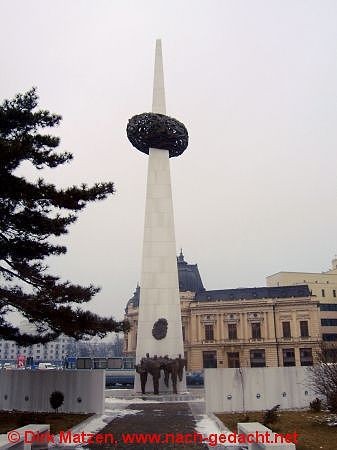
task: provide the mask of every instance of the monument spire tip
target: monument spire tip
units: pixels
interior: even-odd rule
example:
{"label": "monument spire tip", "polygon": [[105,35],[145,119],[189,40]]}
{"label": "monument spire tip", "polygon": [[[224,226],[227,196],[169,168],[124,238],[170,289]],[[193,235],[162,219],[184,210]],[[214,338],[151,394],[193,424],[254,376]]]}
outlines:
{"label": "monument spire tip", "polygon": [[163,65],[162,50],[161,39],[156,39],[155,59],[154,74],[153,93],[152,112],[166,115],[166,102],[165,97],[164,76]]}

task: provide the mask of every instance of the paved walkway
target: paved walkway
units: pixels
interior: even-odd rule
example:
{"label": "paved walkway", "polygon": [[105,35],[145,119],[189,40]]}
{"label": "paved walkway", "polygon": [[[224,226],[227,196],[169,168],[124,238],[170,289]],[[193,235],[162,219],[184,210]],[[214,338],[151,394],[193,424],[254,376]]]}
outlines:
{"label": "paved walkway", "polygon": [[[196,433],[195,426],[198,419],[198,413],[202,418],[203,409],[201,401],[199,407],[197,401],[193,406],[193,415],[188,402],[170,403],[132,403],[125,409],[138,410],[138,413],[115,418],[102,429],[99,433],[112,433],[118,442],[117,444],[96,444],[88,446],[91,450],[124,449],[135,450],[148,449],[155,450],[178,449],[182,450],[193,449],[207,449],[208,445],[201,443],[193,443],[189,444],[179,443],[172,443],[171,437],[168,442],[162,442],[166,440],[166,434],[183,435]],[[122,433],[161,434],[161,443],[122,443]]]}

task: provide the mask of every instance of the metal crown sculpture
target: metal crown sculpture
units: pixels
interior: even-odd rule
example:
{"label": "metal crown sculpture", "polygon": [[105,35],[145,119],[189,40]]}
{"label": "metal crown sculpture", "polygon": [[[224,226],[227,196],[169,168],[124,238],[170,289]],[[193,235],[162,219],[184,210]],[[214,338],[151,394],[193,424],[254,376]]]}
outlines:
{"label": "metal crown sculpture", "polygon": [[143,113],[132,117],[129,121],[127,127],[127,136],[133,146],[144,153],[149,154],[149,148],[168,150],[170,157],[175,157],[180,155],[184,152],[188,145],[188,133],[186,128],[182,123],[175,119],[165,115],[156,113]]}

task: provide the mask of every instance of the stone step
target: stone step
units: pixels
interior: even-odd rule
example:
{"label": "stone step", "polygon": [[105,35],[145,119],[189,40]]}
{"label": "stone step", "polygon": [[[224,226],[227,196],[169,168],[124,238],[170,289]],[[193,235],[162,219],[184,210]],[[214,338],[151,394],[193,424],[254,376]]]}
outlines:
{"label": "stone step", "polygon": [[132,400],[133,399],[141,399],[144,401],[152,401],[183,402],[197,400],[204,398],[204,389],[197,389],[184,393],[172,394],[174,393],[165,393],[157,395],[150,393],[143,395],[139,393],[135,393],[133,389],[113,389],[109,390],[105,390],[105,398],[115,398]]}

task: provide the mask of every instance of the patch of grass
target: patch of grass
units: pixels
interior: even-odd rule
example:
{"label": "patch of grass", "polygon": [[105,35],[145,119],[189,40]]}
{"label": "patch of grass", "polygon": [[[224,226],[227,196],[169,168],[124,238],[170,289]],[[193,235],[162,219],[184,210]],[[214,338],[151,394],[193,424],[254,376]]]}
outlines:
{"label": "patch of grass", "polygon": [[50,430],[51,434],[55,434],[62,430],[67,430],[83,421],[93,414],[76,414],[54,413],[42,413],[11,411],[0,411],[0,434],[6,433],[11,430],[33,423],[46,424],[50,424]]}
{"label": "patch of grass", "polygon": [[[284,434],[296,432],[298,435],[298,444],[296,444],[296,450],[335,450],[337,446],[336,442],[337,428],[328,426],[326,421],[333,416],[327,412],[315,412],[302,410],[296,411],[280,411],[278,422],[268,427],[275,432]],[[216,413],[216,415],[232,432],[237,431],[237,423],[246,421],[247,417],[247,413]],[[249,422],[258,422],[262,423],[264,413],[262,411],[258,412],[248,412]]]}

